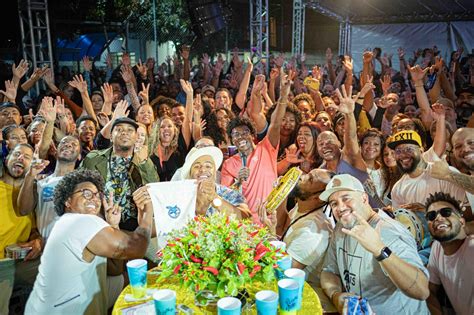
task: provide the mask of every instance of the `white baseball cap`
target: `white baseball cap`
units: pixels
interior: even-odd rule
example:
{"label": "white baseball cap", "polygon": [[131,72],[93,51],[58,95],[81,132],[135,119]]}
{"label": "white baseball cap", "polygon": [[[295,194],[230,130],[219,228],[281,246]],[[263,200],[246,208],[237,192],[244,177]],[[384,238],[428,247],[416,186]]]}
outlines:
{"label": "white baseball cap", "polygon": [[334,193],[340,191],[353,191],[366,192],[361,182],[356,178],[351,175],[347,174],[340,174],[333,177],[327,185],[325,191],[320,194],[319,198],[322,200],[327,202],[330,196]]}

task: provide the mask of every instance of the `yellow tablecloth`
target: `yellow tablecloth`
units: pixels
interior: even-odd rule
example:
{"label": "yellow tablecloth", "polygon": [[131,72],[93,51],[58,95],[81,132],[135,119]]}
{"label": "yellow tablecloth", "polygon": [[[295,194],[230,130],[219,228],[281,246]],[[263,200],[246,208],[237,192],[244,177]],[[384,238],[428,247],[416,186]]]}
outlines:
{"label": "yellow tablecloth", "polygon": [[[155,283],[159,274],[153,269],[148,272],[147,282],[148,280],[148,288],[165,288],[174,290],[177,294],[177,304],[183,304],[192,308],[195,314],[210,314],[208,312],[195,305],[194,293],[187,289],[182,288],[175,278],[167,282],[162,282],[159,284]],[[298,315],[318,315],[323,314],[323,312],[321,304],[317,294],[309,284],[305,283],[303,294],[302,310],[298,311]],[[126,302],[124,298],[126,294],[131,294],[131,289],[128,285],[121,293],[114,306],[112,315],[120,315],[122,314],[121,310],[128,307],[146,302],[147,301],[135,302]],[[261,290],[271,290],[278,292],[277,284],[276,281],[272,283],[254,283],[246,288],[253,300],[256,293]],[[256,310],[254,306],[253,314],[256,314]]]}

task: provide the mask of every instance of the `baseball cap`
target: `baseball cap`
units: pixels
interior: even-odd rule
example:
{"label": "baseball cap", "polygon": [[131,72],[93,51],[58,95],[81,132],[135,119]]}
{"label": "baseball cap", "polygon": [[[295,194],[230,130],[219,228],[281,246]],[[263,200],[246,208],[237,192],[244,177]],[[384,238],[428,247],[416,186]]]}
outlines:
{"label": "baseball cap", "polygon": [[387,144],[389,148],[394,149],[400,144],[402,144],[406,143],[418,145],[420,147],[424,146],[422,144],[421,138],[417,132],[416,131],[408,130],[403,130],[388,138]]}
{"label": "baseball cap", "polygon": [[347,174],[340,174],[333,177],[327,185],[325,191],[320,194],[319,198],[322,200],[327,202],[332,194],[339,191],[353,191],[366,192],[361,182],[356,178],[351,175]]}
{"label": "baseball cap", "polygon": [[0,103],[0,111],[6,108],[15,108],[21,113],[20,107],[15,104],[16,103],[10,102],[4,102]]}
{"label": "baseball cap", "polygon": [[201,89],[201,93],[203,94],[207,91],[210,91],[214,93],[215,95],[215,90],[214,86],[210,85],[206,85]]}
{"label": "baseball cap", "polygon": [[112,129],[110,130],[113,130],[116,125],[121,124],[127,124],[131,125],[137,130],[139,126],[136,122],[136,121],[130,118],[126,117],[122,117],[115,120],[112,125]]}

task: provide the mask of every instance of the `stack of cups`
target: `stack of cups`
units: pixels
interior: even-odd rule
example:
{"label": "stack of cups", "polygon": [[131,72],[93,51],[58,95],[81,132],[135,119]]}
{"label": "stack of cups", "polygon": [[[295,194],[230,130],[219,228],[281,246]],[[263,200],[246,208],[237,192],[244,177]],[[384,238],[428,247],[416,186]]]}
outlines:
{"label": "stack of cups", "polygon": [[265,291],[260,291],[255,295],[257,312],[258,315],[275,315],[277,314],[278,306],[278,294],[273,291],[267,290],[263,290]]}
{"label": "stack of cups", "polygon": [[290,268],[291,268],[292,260],[291,262],[291,257],[285,253],[286,249],[286,245],[284,242],[278,241],[271,241],[270,244],[277,249],[281,250],[279,251],[281,252],[277,253],[277,257],[279,257],[279,260],[277,262],[278,268],[275,269],[275,277],[279,280],[283,279],[284,277],[284,271]]}
{"label": "stack of cups", "polygon": [[297,310],[300,310],[302,305],[303,291],[305,280],[305,273],[303,270],[295,268],[290,268],[285,271],[284,274],[286,278],[294,280],[298,282],[299,289],[298,293],[298,297]]}
{"label": "stack of cups", "polygon": [[126,265],[133,298],[137,299],[141,299],[146,296],[147,282],[147,261],[143,259],[136,259],[129,261]]}
{"label": "stack of cups", "polygon": [[241,308],[242,304],[240,300],[234,297],[225,297],[220,299],[219,299],[217,303],[218,311],[218,315],[240,315],[241,313]]}
{"label": "stack of cups", "polygon": [[172,290],[168,289],[162,289],[156,291],[153,295],[155,310],[157,315],[176,315],[176,292]]}
{"label": "stack of cups", "polygon": [[291,279],[283,279],[278,281],[279,298],[280,314],[286,314],[291,315],[296,314],[298,309],[299,289],[299,284],[297,280]]}

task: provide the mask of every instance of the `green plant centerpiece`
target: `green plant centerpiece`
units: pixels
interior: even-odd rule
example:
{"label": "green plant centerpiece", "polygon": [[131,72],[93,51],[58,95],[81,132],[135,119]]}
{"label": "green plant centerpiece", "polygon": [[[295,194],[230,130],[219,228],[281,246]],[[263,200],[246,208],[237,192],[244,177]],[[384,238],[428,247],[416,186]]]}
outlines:
{"label": "green plant centerpiece", "polygon": [[257,226],[249,220],[240,221],[220,213],[207,217],[195,217],[185,228],[172,231],[169,235],[167,246],[158,254],[162,259],[161,267],[162,271],[158,283],[169,277],[176,276],[184,286],[196,292],[205,290],[209,290],[219,297],[230,296],[235,296],[247,286],[251,285],[254,281],[269,282],[275,279],[274,268],[278,267],[276,263],[278,250],[270,245],[271,236],[267,228]]}

